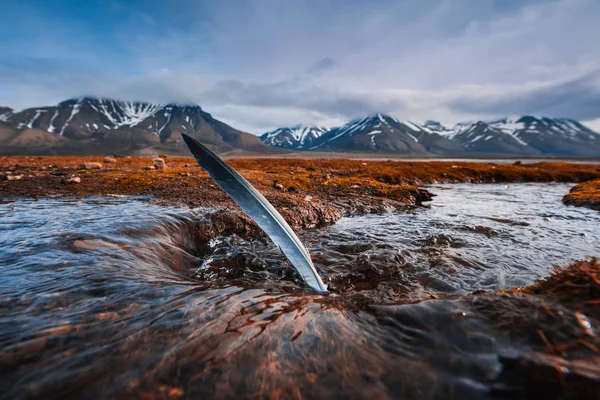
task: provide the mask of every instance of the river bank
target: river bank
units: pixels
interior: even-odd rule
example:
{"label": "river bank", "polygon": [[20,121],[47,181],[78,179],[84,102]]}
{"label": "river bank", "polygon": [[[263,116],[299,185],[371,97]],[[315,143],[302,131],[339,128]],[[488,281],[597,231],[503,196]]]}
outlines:
{"label": "river bank", "polygon": [[[231,165],[235,168],[263,193],[295,228],[304,228],[331,224],[342,216],[416,206],[432,199],[430,194],[418,186],[435,183],[565,182],[582,182],[600,178],[600,168],[596,165],[557,163],[499,164],[472,162],[417,162],[341,160],[268,159],[230,159]],[[102,157],[16,157],[0,157],[0,195],[7,197],[79,197],[124,195],[137,196],[149,196],[166,204],[186,204],[191,207],[223,206],[237,208],[234,204],[191,158],[166,158],[166,169],[154,169],[152,159],[144,157],[106,159]],[[597,192],[577,192],[580,197],[588,193],[597,197]],[[587,204],[584,200],[569,204]]]}

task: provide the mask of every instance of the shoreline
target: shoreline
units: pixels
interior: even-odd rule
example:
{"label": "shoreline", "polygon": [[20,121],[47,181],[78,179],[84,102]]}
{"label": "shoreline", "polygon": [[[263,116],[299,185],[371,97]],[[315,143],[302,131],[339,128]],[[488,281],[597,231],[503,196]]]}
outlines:
{"label": "shoreline", "polygon": [[[299,159],[270,158],[235,158],[227,161],[278,208],[285,209],[305,203],[322,206],[339,203],[341,209],[366,208],[382,209],[407,206],[421,206],[423,201],[431,200],[431,194],[418,187],[429,184],[450,183],[579,182],[600,180],[600,169],[597,165],[550,162],[499,164],[488,162],[442,161],[374,161],[339,159]],[[6,197],[27,197],[62,196],[85,197],[113,194],[126,195],[152,196],[158,201],[173,204],[186,204],[191,206],[235,205],[196,163],[193,158],[165,158],[167,167],[163,170],[151,170],[152,158],[143,157],[115,158],[108,162],[102,156],[44,156],[40,157],[13,156],[0,158],[0,195]],[[564,201],[568,204],[579,205],[593,204],[593,200],[584,201],[589,196],[598,196],[598,191],[577,190],[579,201]],[[80,183],[67,183],[72,178],[79,178]],[[86,163],[90,164],[88,169],[81,166]]]}

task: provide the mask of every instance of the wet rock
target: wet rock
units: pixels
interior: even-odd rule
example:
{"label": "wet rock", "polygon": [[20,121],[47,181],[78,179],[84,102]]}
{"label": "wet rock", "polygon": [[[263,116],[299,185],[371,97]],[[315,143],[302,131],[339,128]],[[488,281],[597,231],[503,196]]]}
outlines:
{"label": "wet rock", "polygon": [[420,189],[420,188],[416,190],[418,190],[418,194],[416,197],[416,203],[419,204],[422,202],[432,201],[435,194],[434,194],[425,189]]}
{"label": "wet rock", "polygon": [[117,159],[112,157],[105,157],[104,159],[104,163],[117,163]]}
{"label": "wet rock", "polygon": [[80,165],[80,169],[85,169],[89,170],[94,169],[102,169],[103,167],[101,163],[95,162],[85,162]]}
{"label": "wet rock", "polygon": [[67,184],[77,184],[81,183],[81,178],[76,176],[68,179],[66,181]]}
{"label": "wet rock", "polygon": [[158,158],[153,158],[153,166],[158,170],[164,170],[168,168],[164,159],[160,157],[156,157]]}

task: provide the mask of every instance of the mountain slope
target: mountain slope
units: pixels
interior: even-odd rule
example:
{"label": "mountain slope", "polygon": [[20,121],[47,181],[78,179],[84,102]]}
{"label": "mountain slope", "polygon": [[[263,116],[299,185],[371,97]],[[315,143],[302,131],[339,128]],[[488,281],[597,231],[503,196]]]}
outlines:
{"label": "mountain slope", "polygon": [[[18,132],[34,129],[58,136],[68,140],[50,141],[65,148],[52,150],[59,153],[115,153],[133,153],[155,149],[171,153],[188,154],[184,145],[179,132],[184,132],[206,144],[214,150],[220,152],[240,150],[263,152],[272,151],[255,136],[235,129],[224,123],[215,119],[198,105],[156,104],[141,102],[129,102],[89,97],[84,97],[61,102],[57,106],[33,108],[17,112],[7,109],[0,109],[0,118]],[[6,143],[3,153],[22,152],[17,143]]]}

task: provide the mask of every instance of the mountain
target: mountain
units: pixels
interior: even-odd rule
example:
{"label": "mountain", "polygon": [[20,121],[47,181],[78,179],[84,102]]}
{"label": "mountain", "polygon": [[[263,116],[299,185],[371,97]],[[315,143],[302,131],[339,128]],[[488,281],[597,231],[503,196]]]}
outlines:
{"label": "mountain", "polygon": [[[206,144],[214,150],[220,152],[245,150],[259,152],[272,151],[255,136],[235,129],[224,123],[215,119],[198,105],[156,104],[141,102],[131,102],[89,97],[84,97],[61,102],[57,106],[26,109],[18,112],[5,108],[0,108],[0,120],[5,127],[0,126],[0,154],[89,154],[94,153],[149,154],[159,152],[178,154],[188,154],[184,145],[179,132],[184,132]],[[9,128],[13,130],[13,134],[7,137]]]}
{"label": "mountain", "polygon": [[299,145],[297,138],[302,135],[294,135],[285,128],[266,133],[260,137],[267,145],[299,150],[338,151],[366,151],[386,153],[411,154],[427,154],[435,151],[441,154],[456,154],[461,153],[463,149],[455,143],[441,135],[425,127],[421,127],[408,121],[400,121],[384,114],[378,114],[361,119],[352,121],[342,126],[328,130],[320,129],[319,134],[309,141],[310,144]]}
{"label": "mountain", "polygon": [[286,131],[278,130],[265,134],[261,138],[267,145],[299,150],[368,152],[422,155],[467,156],[508,156],[512,155],[539,156],[555,156],[600,157],[600,135],[575,120],[560,118],[538,118],[527,116],[514,120],[506,118],[490,121],[461,122],[451,127],[447,127],[438,122],[430,120],[421,125],[408,121],[400,121],[384,114],[378,114],[366,118],[352,121],[340,127],[331,129],[311,142],[312,146],[298,146],[297,141],[289,140]]}
{"label": "mountain", "polygon": [[441,133],[451,140],[461,145],[470,152],[485,154],[489,154],[536,155],[540,155],[539,151],[517,137],[511,122],[504,120],[489,122],[480,121],[467,123],[459,123],[452,129],[447,129]]}
{"label": "mountain", "polygon": [[313,126],[308,126],[298,125],[294,127],[279,128],[271,132],[264,133],[259,139],[269,146],[291,149],[307,149],[313,146],[316,141],[330,130],[329,128],[325,128]]}
{"label": "mountain", "polygon": [[577,121],[571,119],[557,118],[537,118],[530,116],[526,116],[519,119],[517,123],[521,125],[516,131],[516,135],[520,140],[537,149],[544,154],[557,154],[569,156],[575,156],[584,155],[592,157],[596,157],[600,156],[600,135]]}

